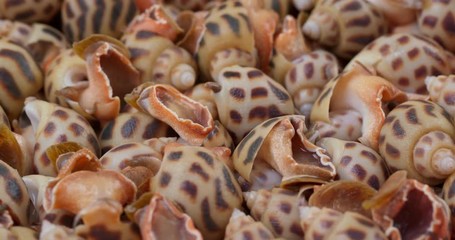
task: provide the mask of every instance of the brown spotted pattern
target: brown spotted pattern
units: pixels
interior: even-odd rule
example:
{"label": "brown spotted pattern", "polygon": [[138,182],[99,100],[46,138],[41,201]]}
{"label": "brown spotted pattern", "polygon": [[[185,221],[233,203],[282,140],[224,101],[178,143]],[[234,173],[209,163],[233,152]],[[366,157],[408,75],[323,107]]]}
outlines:
{"label": "brown spotted pattern", "polygon": [[433,76],[425,78],[425,82],[428,91],[430,95],[430,99],[442,107],[453,117],[455,117],[455,75],[441,76]]}
{"label": "brown spotted pattern", "polygon": [[308,19],[303,26],[303,33],[308,37],[328,47],[336,55],[342,58],[348,59],[352,57],[373,40],[383,34],[387,31],[387,27],[385,19],[380,11],[374,6],[367,1],[359,0],[323,0],[318,2]]}
{"label": "brown spotted pattern", "polygon": [[242,197],[240,187],[237,182],[228,166],[224,164],[221,158],[216,152],[204,147],[186,146],[176,144],[166,146],[161,166],[157,174],[152,178],[151,185],[152,192],[158,192],[167,198],[173,201],[182,208],[182,210],[192,218],[196,226],[201,232],[204,238],[219,238],[223,236],[230,217],[234,208],[240,208],[242,201]]}
{"label": "brown spotted pattern", "polygon": [[54,104],[32,98],[28,98],[26,102],[24,109],[29,120],[33,128],[34,138],[35,143],[33,157],[34,166],[37,172],[42,175],[53,176],[57,174],[56,169],[53,162],[51,162],[46,153],[47,148],[55,144],[66,142],[75,142],[82,146],[87,148],[98,156],[100,153],[100,149],[97,137],[94,131],[88,122],[81,115],[70,109],[64,108]]}
{"label": "brown spotted pattern", "polygon": [[428,93],[425,84],[425,78],[428,76],[437,76],[443,74],[447,74],[452,73],[450,59],[443,48],[438,44],[432,40],[426,37],[408,34],[409,33],[395,33],[397,34],[386,35],[378,38],[366,47],[357,55],[353,58],[347,68],[348,68],[357,61],[368,67],[373,68],[377,74],[391,82],[400,89],[406,92],[424,94]]}
{"label": "brown spotted pattern", "polygon": [[[445,162],[441,162],[436,154],[431,157],[425,157],[426,151],[432,152],[431,154],[443,149],[453,149],[454,145],[451,139],[455,138],[455,130],[451,116],[441,107],[433,102],[418,100],[404,102],[396,107],[389,113],[381,130],[379,142],[379,152],[383,157],[392,170],[406,170],[409,176],[427,184],[434,185],[443,182],[451,172],[447,173],[445,168],[453,169],[450,161],[441,169],[438,168]],[[442,132],[432,137],[430,136],[437,131]],[[448,154],[447,159],[452,159]]]}
{"label": "brown spotted pattern", "polygon": [[115,37],[119,37],[126,26],[136,13],[136,8],[133,0],[112,0],[114,1],[98,0],[94,1],[88,0],[80,0],[76,1],[68,0],[64,0],[62,6],[62,14],[63,30],[70,43],[81,40],[95,33],[100,33]]}
{"label": "brown spotted pattern", "polygon": [[261,222],[277,237],[281,237],[287,239],[303,239],[304,233],[300,225],[299,208],[307,205],[305,198],[297,193],[289,190],[277,188],[274,188],[270,190],[261,189],[261,190],[254,192],[248,192],[244,193],[245,199],[251,215],[255,219]]}
{"label": "brown spotted pattern", "polygon": [[358,142],[340,140],[336,138],[323,138],[316,144],[327,150],[328,154],[331,158],[336,168],[337,174],[340,180],[353,180],[364,183],[377,190],[388,177],[388,172],[386,168],[386,165],[382,157],[374,150]]}
{"label": "brown spotted pattern", "polygon": [[284,84],[285,87],[293,98],[294,106],[303,114],[308,117],[311,111],[312,104],[315,102],[323,87],[330,79],[338,75],[340,67],[335,56],[330,53],[323,50],[318,50],[308,53],[293,61],[293,67],[288,72],[285,79]]}
{"label": "brown spotted pattern", "polygon": [[24,105],[24,101],[26,97],[36,95],[43,85],[43,75],[41,70],[29,52],[20,46],[2,39],[0,42],[0,103],[10,120],[14,119],[19,116],[21,110]]}
{"label": "brown spotted pattern", "polygon": [[153,138],[165,137],[169,128],[166,124],[158,120],[147,114],[136,111],[131,112],[120,113],[115,119],[110,121],[105,124],[99,135],[100,146],[103,154],[112,148],[126,143],[141,142]]}
{"label": "brown spotted pattern", "polygon": [[266,228],[266,227],[263,223],[259,221],[255,221],[252,217],[237,209],[234,209],[228,225],[227,224],[226,230],[225,239],[247,239],[254,240],[273,239],[274,237],[272,232]]}
{"label": "brown spotted pattern", "polygon": [[218,92],[215,88],[215,99],[217,106],[220,122],[232,133],[232,137],[238,142],[254,127],[267,119],[280,116],[294,113],[294,108],[291,97],[284,87],[274,81],[258,69],[246,67],[235,66],[225,68],[221,71],[217,80],[221,89]]}
{"label": "brown spotted pattern", "polygon": [[455,52],[455,0],[430,0],[426,1],[418,17],[418,22],[419,30],[424,34],[430,37],[439,43],[450,51]]}
{"label": "brown spotted pattern", "polygon": [[60,9],[61,1],[57,0],[18,0],[2,0],[0,3],[0,19],[7,19],[30,23],[35,22],[48,22],[57,14]]}
{"label": "brown spotted pattern", "polygon": [[324,208],[320,209],[316,207],[302,207],[300,210],[300,216],[302,220],[302,227],[305,233],[305,239],[312,240],[348,239],[364,240],[371,239],[384,240],[388,239],[387,237],[380,227],[370,219],[360,214],[353,212],[348,212],[342,213],[329,208]]}

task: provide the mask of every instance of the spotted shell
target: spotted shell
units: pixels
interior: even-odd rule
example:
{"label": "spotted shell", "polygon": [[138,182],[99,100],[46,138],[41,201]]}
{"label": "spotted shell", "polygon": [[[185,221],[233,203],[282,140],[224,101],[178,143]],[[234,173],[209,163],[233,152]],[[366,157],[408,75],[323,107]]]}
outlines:
{"label": "spotted shell", "polygon": [[451,75],[447,76],[439,75],[441,76],[430,76],[425,79],[425,83],[428,91],[430,95],[430,99],[434,102],[443,107],[445,111],[449,113],[453,117],[455,117],[455,75]]}
{"label": "spotted shell", "polygon": [[432,0],[428,0],[423,3],[421,11],[418,17],[418,22],[419,30],[425,35],[430,37],[452,52],[455,52],[455,1],[451,0],[441,1]]}
{"label": "spotted shell", "polygon": [[217,79],[217,83],[207,83],[207,86],[211,86],[214,92],[220,122],[231,132],[235,142],[239,142],[247,133],[257,125],[266,120],[271,118],[294,113],[294,109],[291,97],[281,84],[277,83],[258,69],[247,67],[233,66],[224,68],[220,73]]}
{"label": "spotted shell", "polygon": [[438,44],[432,40],[426,37],[404,33],[397,33],[380,37],[367,46],[358,54],[353,58],[347,68],[350,68],[355,62],[359,62],[366,66],[374,69],[378,75],[388,80],[401,90],[413,93],[426,94],[427,90],[424,81],[427,76],[446,74],[450,74],[452,71],[449,57],[443,48]]}
{"label": "spotted shell", "polygon": [[25,185],[17,171],[4,162],[5,161],[0,160],[0,182],[1,186],[3,186],[0,190],[0,200],[5,211],[7,211],[16,225],[27,226],[29,225],[29,212],[33,206],[30,201],[26,186]]}
{"label": "spotted shell", "polygon": [[5,19],[16,20],[29,23],[36,22],[48,22],[57,14],[60,9],[61,1],[55,0],[38,1],[28,0],[23,1],[21,0],[2,0],[0,3],[0,19]]}
{"label": "spotted shell", "polygon": [[384,231],[387,235],[388,239],[394,240],[403,239],[450,239],[450,211],[445,201],[436,195],[431,187],[413,179],[406,179],[406,171],[399,171],[390,176],[375,196],[370,200],[363,203],[366,208],[371,210],[373,219]]}
{"label": "spotted shell", "polygon": [[369,43],[386,32],[387,25],[382,13],[367,1],[359,0],[325,0],[318,1],[310,16],[303,26],[303,33],[309,38],[331,49],[334,54],[342,58],[349,59],[359,52],[364,47]]}
{"label": "spotted shell", "polygon": [[[359,141],[365,145],[375,150],[378,149],[379,133],[385,119],[384,105],[391,102],[396,102],[400,103],[407,100],[407,95],[398,89],[390,82],[380,77],[374,75],[361,64],[356,64],[353,68],[346,70],[336,77],[331,80],[327,83],[313,106],[310,118],[311,123],[314,124],[319,121],[330,123],[330,112],[349,110],[358,112],[362,116],[361,135]],[[350,140],[358,140],[356,139],[347,139]]]}
{"label": "spotted shell", "polygon": [[293,98],[294,106],[305,116],[309,117],[313,103],[314,103],[321,92],[323,87],[329,80],[338,75],[340,67],[335,56],[330,53],[323,50],[317,50],[307,54],[305,54],[293,61],[293,66],[286,75],[284,82],[284,85],[286,89]]}
{"label": "spotted shell", "polygon": [[135,111],[135,112],[120,113],[115,119],[110,121],[105,124],[99,135],[100,145],[103,153],[105,153],[112,148],[126,143],[141,142],[153,138],[165,137],[169,127],[162,122],[142,112]]}
{"label": "spotted shell", "polygon": [[382,157],[374,150],[360,143],[351,141],[346,141],[335,138],[329,138],[324,138],[317,142],[317,145],[327,150],[327,154],[331,157],[333,163],[336,169],[337,175],[341,180],[351,180],[364,183],[375,189],[379,189],[379,188],[388,176],[388,171],[385,163]]}
{"label": "spotted shell", "polygon": [[443,182],[451,173],[455,171],[455,158],[453,154],[455,151],[455,130],[451,116],[441,107],[433,102],[420,100],[420,101],[413,100],[402,103],[393,109],[388,115],[382,128],[380,133],[379,152],[384,158],[392,171],[402,170],[406,170],[409,176],[427,184],[435,185]]}
{"label": "spotted shell", "polygon": [[237,209],[234,209],[226,229],[225,239],[230,240],[238,240],[247,238],[252,240],[269,239],[274,239],[273,235],[271,231],[267,229],[263,223],[255,221],[252,217]]}
{"label": "spotted shell", "polygon": [[43,75],[41,70],[38,65],[28,51],[20,46],[4,40],[0,40],[0,104],[10,119],[11,120],[17,118],[24,105],[24,101],[26,97],[36,95],[43,85]]}
{"label": "spotted shell", "polygon": [[[67,142],[76,142],[92,151],[96,154],[100,153],[99,144],[95,132],[87,121],[81,116],[72,110],[50,103],[32,98],[27,98],[24,109],[28,120],[28,125],[32,125],[33,131],[34,147],[33,160],[36,170],[39,174],[53,176],[57,174],[55,163],[50,160],[46,152],[49,147],[55,144]],[[23,124],[22,129],[28,126]]]}
{"label": "spotted shell", "polygon": [[[289,115],[270,119],[255,127],[237,146],[233,153],[232,157],[235,168],[246,181],[251,183],[254,190],[256,185],[266,185],[261,188],[268,188],[279,185],[296,185],[310,182],[325,182],[334,178],[336,174],[335,167],[323,149],[313,144],[305,135],[306,130],[304,116],[298,115]],[[268,178],[276,178],[275,180],[267,179]]]}
{"label": "spotted shell", "polygon": [[248,192],[244,193],[246,203],[250,211],[251,216],[257,220],[262,222],[276,237],[282,237],[286,239],[302,239],[304,234],[300,224],[299,208],[307,205],[305,198],[297,193],[285,189],[276,188],[269,190],[262,189],[256,192]]}
{"label": "spotted shell", "polygon": [[69,42],[79,41],[95,33],[100,33],[115,37],[119,37],[126,26],[134,16],[136,13],[136,8],[133,0],[128,0],[102,1],[96,3],[88,0],[78,1],[64,0],[62,4],[62,16],[63,30]]}
{"label": "spotted shell", "polygon": [[[165,148],[164,156],[158,173],[152,178],[151,185],[152,192],[158,192],[170,200],[175,201],[182,209],[187,214],[192,218],[196,226],[201,232],[204,238],[210,239],[222,237],[233,210],[240,207],[242,203],[242,197],[240,187],[236,181],[230,169],[225,164],[218,154],[215,147],[214,151],[204,147],[188,146],[176,144],[168,144]],[[221,150],[226,148],[217,148]]]}
{"label": "spotted shell", "polygon": [[203,239],[201,233],[196,229],[192,220],[188,215],[184,213],[173,203],[158,193],[155,193],[149,202],[149,204],[145,207],[136,212],[135,216],[141,230],[142,239],[147,240],[156,240],[165,238],[170,239],[188,239],[201,240]]}
{"label": "spotted shell", "polygon": [[360,239],[364,240],[369,239],[381,239],[385,240],[388,239],[384,232],[381,229],[381,228],[370,219],[360,214],[353,212],[347,212],[343,213],[329,208],[305,207],[301,207],[300,210],[301,221],[302,227],[305,233],[305,240],[313,240],[320,239],[324,240],[335,239]]}
{"label": "spotted shell", "polygon": [[[228,1],[211,10],[205,21],[205,30],[198,45],[197,58],[199,67],[203,76],[208,80],[217,76],[217,74],[222,68],[243,62],[239,59],[246,59],[247,66],[254,66],[254,39],[253,32],[246,8],[238,1]],[[216,65],[216,70],[211,66]]]}

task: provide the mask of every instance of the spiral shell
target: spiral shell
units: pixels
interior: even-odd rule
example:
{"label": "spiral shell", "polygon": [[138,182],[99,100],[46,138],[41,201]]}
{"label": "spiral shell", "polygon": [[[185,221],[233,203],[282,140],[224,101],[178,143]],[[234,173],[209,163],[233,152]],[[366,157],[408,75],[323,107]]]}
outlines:
{"label": "spiral shell", "polygon": [[392,171],[402,170],[406,170],[411,178],[414,178],[424,183],[434,185],[441,183],[455,171],[455,156],[454,158],[455,146],[454,138],[455,130],[451,117],[443,108],[432,102],[423,100],[417,101],[414,100],[405,102],[397,106],[389,113],[381,130],[379,145],[379,152],[384,158]]}
{"label": "spiral shell", "polygon": [[158,192],[170,200],[175,201],[183,210],[187,214],[192,218],[196,226],[201,232],[204,238],[212,239],[222,237],[232,212],[236,208],[240,208],[242,201],[242,197],[240,187],[236,181],[231,171],[223,162],[216,149],[224,151],[225,148],[215,148],[214,151],[204,147],[188,146],[176,144],[168,144],[165,148],[164,156],[158,173],[152,178],[151,185],[152,192]]}
{"label": "spiral shell", "polygon": [[441,76],[430,76],[425,79],[425,83],[429,92],[431,100],[439,105],[444,108],[445,111],[449,113],[453,117],[455,117],[455,75],[451,75],[447,76],[439,75]]}
{"label": "spiral shell", "polygon": [[397,88],[410,93],[426,94],[427,90],[424,81],[427,76],[446,74],[453,72],[451,65],[451,61],[446,51],[438,44],[427,37],[405,33],[395,33],[397,34],[386,35],[378,38],[366,47],[358,54],[353,58],[347,68],[359,62],[368,67],[374,69],[377,75],[382,77],[394,84]]}
{"label": "spiral shell", "polygon": [[64,0],[62,4],[62,16],[63,30],[69,42],[79,41],[93,34],[98,33],[105,34],[114,37],[120,37],[121,34],[136,13],[136,8],[133,0],[125,0],[103,1],[95,2],[88,0],[78,1]]}
{"label": "spiral shell", "polygon": [[246,238],[251,240],[270,239],[274,239],[272,232],[266,228],[262,222],[256,222],[252,217],[247,215],[238,209],[234,209],[226,229],[225,240],[238,240]]}
{"label": "spiral shell", "polygon": [[336,173],[335,167],[331,162],[329,157],[325,154],[325,150],[315,145],[309,140],[305,134],[306,130],[304,117],[299,115],[286,116],[269,119],[256,127],[238,144],[232,156],[235,168],[244,179],[252,184],[252,189],[263,188],[270,188],[278,185],[287,186],[298,185],[308,183],[317,183],[329,181],[335,177]]}
{"label": "spiral shell", "polygon": [[418,17],[418,22],[419,30],[425,35],[430,37],[439,43],[450,51],[455,53],[455,1],[451,0],[446,1],[426,0],[422,6],[421,12]]}
{"label": "spiral shell", "polygon": [[0,40],[0,103],[10,120],[17,118],[24,105],[25,98],[37,94],[43,85],[43,75],[38,65],[28,51],[18,45],[9,42],[5,40]]}
{"label": "spiral shell", "polygon": [[380,229],[381,228],[370,219],[360,214],[353,212],[348,212],[342,213],[329,208],[305,207],[300,208],[300,212],[302,227],[305,233],[305,240],[313,240],[320,239],[324,240],[335,239],[380,239],[384,240],[388,239],[384,232]]}
{"label": "spiral shell", "polygon": [[317,142],[317,145],[327,150],[327,154],[331,157],[333,163],[336,169],[337,175],[341,180],[352,180],[364,183],[377,190],[388,177],[388,171],[384,160],[376,151],[360,143],[351,141],[346,141],[335,138],[324,138]]}
{"label": "spiral shell", "polygon": [[308,19],[303,26],[303,33],[309,38],[331,49],[333,53],[342,58],[349,59],[359,52],[364,47],[369,43],[387,31],[387,25],[382,13],[367,1],[359,0],[324,0],[318,2]]}
{"label": "spiral shell", "polygon": [[2,0],[0,3],[0,19],[5,19],[16,20],[29,23],[36,22],[48,22],[57,14],[59,9],[60,9],[61,1],[57,0],[36,1],[32,0],[24,0],[26,1],[18,0]]}
{"label": "spiral shell", "polygon": [[307,205],[305,198],[297,193],[284,189],[275,188],[267,191],[263,189],[256,192],[248,192],[244,193],[247,206],[250,210],[252,217],[261,222],[277,237],[282,237],[286,239],[302,239],[304,233],[299,223],[300,219],[299,212],[299,208]]}
{"label": "spiral shell", "polygon": [[217,79],[217,83],[207,83],[207,85],[213,89],[214,93],[220,121],[232,134],[235,142],[239,142],[252,128],[264,121],[271,118],[294,113],[294,109],[291,98],[286,90],[279,84],[259,70],[254,68],[235,66],[223,68]]}

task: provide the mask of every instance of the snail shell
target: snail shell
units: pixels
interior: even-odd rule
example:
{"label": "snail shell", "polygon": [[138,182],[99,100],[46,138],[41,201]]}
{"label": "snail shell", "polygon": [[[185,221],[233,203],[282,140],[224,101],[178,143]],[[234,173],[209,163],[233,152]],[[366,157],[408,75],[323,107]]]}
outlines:
{"label": "snail shell", "polygon": [[264,121],[271,118],[294,113],[294,107],[290,96],[283,86],[277,83],[258,69],[248,67],[232,66],[223,69],[218,76],[217,83],[207,83],[207,85],[213,89],[220,122],[231,132],[235,142],[239,142],[252,128]]}
{"label": "snail shell", "polygon": [[359,112],[352,110],[348,110],[346,109],[344,110],[331,111],[329,114],[329,122],[317,121],[312,123],[310,127],[310,132],[318,133],[320,138],[331,137],[336,138],[342,140],[350,141],[354,141],[358,139],[362,136],[362,128],[357,127],[362,125],[363,120],[362,116]]}
{"label": "snail shell", "polygon": [[[448,206],[450,210],[450,213],[454,212],[455,206],[455,194],[454,196],[455,190],[455,174],[451,174],[445,181],[443,187],[442,196],[445,202]],[[451,221],[452,233],[451,231],[452,237],[455,233],[455,216],[454,214],[450,214]]]}
{"label": "snail shell", "polygon": [[365,46],[376,38],[384,34],[387,30],[387,25],[382,13],[367,1],[359,0],[325,0],[317,2],[308,19],[303,26],[303,33],[309,38],[331,49],[334,54],[342,58],[349,59],[361,50]]}
{"label": "snail shell", "polygon": [[430,37],[439,43],[443,46],[450,51],[455,53],[455,1],[451,0],[445,1],[427,0],[423,2],[421,11],[418,17],[418,22],[419,30],[425,35]]}
{"label": "snail shell", "polygon": [[214,119],[218,119],[218,113],[215,100],[214,93],[212,90],[203,83],[193,86],[192,88],[185,92],[185,95],[207,107],[210,113]]}
{"label": "snail shell", "polygon": [[364,183],[377,190],[388,177],[388,171],[385,163],[382,157],[374,150],[360,143],[351,141],[346,141],[335,138],[329,138],[324,138],[317,142],[317,145],[327,150],[327,153],[331,158],[336,170],[338,178],[342,180],[351,180]]}
{"label": "snail shell", "polygon": [[226,233],[224,239],[229,240],[238,240],[246,238],[253,240],[270,239],[274,239],[273,233],[266,228],[262,222],[256,222],[252,217],[237,209],[234,209],[228,224],[226,228]]}
{"label": "snail shell", "polygon": [[281,237],[287,239],[302,239],[304,234],[300,225],[299,208],[307,205],[305,198],[297,193],[285,189],[275,188],[274,189],[268,190],[262,189],[256,192],[248,192],[244,193],[246,203],[250,211],[252,217],[261,222],[277,237]]}
{"label": "snail shell", "polygon": [[[28,98],[25,104],[24,110],[27,118],[33,130],[33,135],[34,147],[33,158],[34,166],[39,174],[51,176],[56,176],[56,163],[50,160],[46,152],[48,148],[55,144],[69,142],[76,142],[92,151],[96,154],[100,153],[99,144],[95,132],[87,121],[81,116],[72,110],[40,100]],[[22,126],[23,129],[28,126]]]}
{"label": "snail shell", "polygon": [[118,38],[136,13],[136,9],[134,1],[128,0],[103,1],[98,3],[88,0],[78,1],[64,0],[62,4],[62,27],[65,34],[70,43],[84,39],[92,34],[99,33]]}
{"label": "snail shell", "polygon": [[240,188],[228,166],[222,161],[219,151],[230,151],[222,147],[211,150],[204,147],[186,146],[174,143],[166,145],[163,160],[158,173],[152,178],[151,185],[152,192],[158,192],[181,207],[183,211],[192,218],[196,226],[201,232],[204,238],[211,239],[217,239],[223,236],[233,210],[241,207],[242,201],[242,196]]}
{"label": "snail shell", "polygon": [[405,33],[395,33],[397,34],[386,35],[378,38],[366,47],[358,54],[353,58],[346,68],[352,67],[358,61],[367,67],[374,69],[377,75],[386,79],[402,90],[411,93],[426,94],[427,91],[424,80],[427,76],[435,76],[443,74],[449,74],[453,72],[450,59],[446,51],[438,44],[427,37]]}
{"label": "snail shell", "polygon": [[399,171],[390,176],[374,197],[370,200],[364,202],[364,207],[371,210],[374,222],[378,223],[387,235],[388,239],[394,240],[403,239],[450,239],[450,211],[443,199],[439,198],[429,186],[421,183],[413,179],[406,179],[406,171]]}
{"label": "snail shell", "polygon": [[375,6],[377,9],[383,13],[385,18],[388,22],[390,27],[394,28],[394,31],[397,27],[408,25],[406,24],[411,24],[416,22],[418,9],[421,8],[422,1],[407,1],[385,0],[368,0],[368,2]]}
{"label": "snail shell", "polygon": [[32,0],[27,0],[23,1],[19,0],[2,0],[0,3],[0,19],[5,19],[16,20],[29,23],[36,22],[48,22],[57,14],[60,9],[61,1],[57,0],[36,1]]}
{"label": "snail shell", "polygon": [[447,76],[439,75],[441,76],[429,76],[425,79],[425,83],[429,92],[431,100],[439,105],[444,108],[445,111],[449,113],[453,117],[455,117],[455,75],[451,75]]}
{"label": "snail shell", "polygon": [[45,212],[43,205],[43,201],[47,184],[55,178],[51,177],[50,177],[42,175],[29,175],[22,177],[22,179],[26,185],[27,191],[30,195],[30,199],[35,208],[38,212],[40,219],[44,218]]}
{"label": "snail shell", "polygon": [[454,140],[455,134],[455,130],[451,117],[443,108],[432,102],[420,100],[418,101],[414,100],[402,103],[396,107],[389,113],[381,130],[379,145],[379,152],[384,158],[392,171],[402,170],[406,170],[410,177],[418,180],[424,183],[434,185],[441,183],[455,171],[455,144]]}
{"label": "snail shell", "polygon": [[385,240],[388,239],[384,232],[381,229],[381,228],[370,219],[360,214],[353,212],[347,212],[343,213],[329,208],[305,207],[301,207],[300,210],[301,221],[302,227],[305,233],[305,240],[313,240],[320,239],[324,240],[335,239],[381,239]]}
{"label": "snail shell", "polygon": [[325,154],[325,150],[315,145],[309,140],[305,134],[306,130],[304,116],[298,115],[289,115],[270,119],[255,127],[237,146],[232,156],[235,168],[244,179],[252,184],[252,189],[263,188],[269,188],[279,185],[285,186],[300,185],[304,183],[319,183],[328,181],[334,178],[336,174],[335,166],[331,163],[330,158]]}
{"label": "snail shell", "polygon": [[10,120],[17,118],[24,105],[25,98],[37,94],[43,85],[43,75],[39,66],[28,51],[20,46],[9,42],[5,40],[0,40],[0,80],[2,83],[0,87],[0,103]]}
{"label": "snail shell", "polygon": [[38,240],[38,235],[36,231],[31,228],[18,226],[14,226],[8,229],[4,228],[0,228],[0,238],[3,239],[27,240]]}

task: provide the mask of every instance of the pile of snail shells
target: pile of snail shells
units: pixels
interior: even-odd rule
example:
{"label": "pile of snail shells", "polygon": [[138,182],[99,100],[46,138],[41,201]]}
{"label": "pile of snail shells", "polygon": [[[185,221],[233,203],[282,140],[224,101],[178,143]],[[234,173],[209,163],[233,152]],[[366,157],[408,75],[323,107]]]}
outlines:
{"label": "pile of snail shells", "polygon": [[62,0],[0,0],[0,239],[122,239],[210,239],[450,239],[455,237],[455,0],[396,1],[392,0],[165,0]]}

